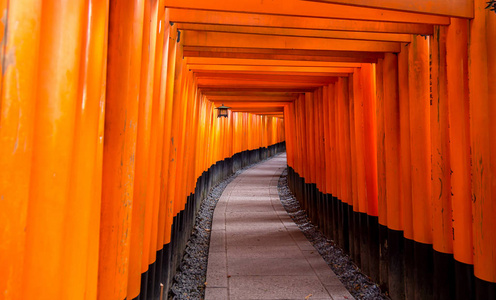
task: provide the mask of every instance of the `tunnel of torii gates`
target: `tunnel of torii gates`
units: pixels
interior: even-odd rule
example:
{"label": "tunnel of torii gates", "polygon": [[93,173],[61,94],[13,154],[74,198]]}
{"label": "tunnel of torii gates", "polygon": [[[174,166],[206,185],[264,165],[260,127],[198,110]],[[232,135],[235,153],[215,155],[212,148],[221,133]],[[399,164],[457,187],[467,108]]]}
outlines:
{"label": "tunnel of torii gates", "polygon": [[[240,168],[287,150],[289,187],[320,229],[344,249],[363,270],[395,299],[496,299],[496,40],[496,16],[492,0],[414,0],[410,1],[322,0],[318,2],[296,0],[234,1],[196,0],[70,0],[3,0],[1,21],[0,182],[0,299],[157,299],[168,291],[192,228],[197,209],[211,187]],[[228,118],[218,118],[216,108],[222,104],[231,107]]]}

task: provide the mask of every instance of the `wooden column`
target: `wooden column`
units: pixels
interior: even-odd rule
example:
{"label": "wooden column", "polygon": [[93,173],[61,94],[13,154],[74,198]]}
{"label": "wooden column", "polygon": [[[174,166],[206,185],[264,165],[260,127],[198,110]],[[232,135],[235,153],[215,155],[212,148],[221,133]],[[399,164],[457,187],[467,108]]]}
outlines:
{"label": "wooden column", "polygon": [[413,224],[414,250],[414,264],[412,265],[414,273],[415,299],[424,299],[432,296],[432,273],[428,272],[432,265],[432,244],[433,240],[432,231],[431,179],[430,106],[429,53],[429,45],[428,38],[423,36],[414,36],[410,45],[409,58],[409,91],[410,113],[410,137],[411,159],[412,202]]}
{"label": "wooden column", "polygon": [[[33,154],[32,159],[30,176],[29,203],[27,214],[27,221],[23,228],[26,234],[21,299],[50,299],[65,298],[67,290],[63,280],[66,269],[65,264],[75,263],[75,267],[83,273],[77,275],[79,280],[85,281],[86,261],[75,262],[74,257],[78,252],[84,255],[86,248],[77,250],[77,243],[87,245],[88,228],[81,224],[76,230],[83,234],[82,238],[72,234],[66,223],[80,210],[71,194],[72,189],[71,176],[75,160],[79,163],[81,147],[85,146],[78,143],[75,153],[76,138],[75,134],[80,80],[81,55],[83,51],[83,32],[87,27],[87,21],[85,17],[88,12],[85,1],[73,1],[69,3],[43,3],[41,8],[34,3],[24,3],[18,5],[32,5],[42,11],[40,26],[39,60],[37,85],[24,88],[36,90],[36,112],[30,116],[30,110],[25,108],[28,116],[33,118],[34,124]],[[30,145],[30,141],[25,139],[27,132],[21,127],[22,123],[18,123],[20,138],[13,150],[21,155]],[[87,173],[80,174],[79,183],[92,188],[90,179],[93,174],[89,169]],[[90,98],[91,104],[87,113],[90,118],[95,117],[95,100]],[[73,288],[80,289],[84,288],[84,284],[66,281]],[[88,132],[86,137],[96,143],[96,132]],[[89,214],[90,205],[83,205],[84,214]],[[37,18],[27,15],[28,19],[22,22],[34,22]],[[26,102],[20,106],[30,105],[30,98],[25,98]],[[27,37],[28,44],[38,38]],[[19,55],[26,54],[26,49],[21,48]],[[90,168],[95,166],[96,161],[90,161]],[[19,121],[23,122],[23,116],[19,114]],[[35,43],[26,46],[37,47]],[[14,112],[19,104],[14,104]],[[98,110],[96,110],[96,119],[98,119]],[[17,18],[15,27],[20,22]],[[27,60],[31,58],[22,57]]]}
{"label": "wooden column", "polygon": [[0,238],[0,247],[2,251],[0,258],[0,292],[6,300],[15,299],[21,299],[22,290],[26,288],[23,276],[27,216],[28,212],[34,133],[37,98],[39,43],[40,45],[41,1],[3,1],[0,5],[1,10],[8,13],[3,21],[1,35],[3,42],[1,57],[3,70],[1,75],[0,114],[0,186],[0,228],[3,228]]}

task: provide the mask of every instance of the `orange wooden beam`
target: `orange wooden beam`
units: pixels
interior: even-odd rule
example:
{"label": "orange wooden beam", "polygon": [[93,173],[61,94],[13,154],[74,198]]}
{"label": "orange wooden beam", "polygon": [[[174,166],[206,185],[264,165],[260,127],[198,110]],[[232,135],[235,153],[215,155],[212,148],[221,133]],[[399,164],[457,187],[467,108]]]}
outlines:
{"label": "orange wooden beam", "polygon": [[246,59],[224,58],[196,57],[188,57],[188,65],[231,65],[254,66],[267,66],[290,67],[337,67],[352,68],[359,67],[362,65],[358,63],[340,62],[325,62],[303,61],[284,61],[278,60],[256,59]]}
{"label": "orange wooden beam", "polygon": [[214,87],[200,87],[200,89],[205,95],[213,93],[227,93],[231,92],[238,93],[246,93],[250,92],[265,93],[275,92],[286,93],[302,93],[312,91],[312,89],[308,88],[295,87],[291,88],[280,88],[274,87],[270,88],[264,87],[251,88],[241,87],[226,87],[222,88]]}
{"label": "orange wooden beam", "polygon": [[[226,77],[229,75],[238,76],[242,75],[259,76],[263,77],[264,76],[273,76],[271,77],[280,76],[287,76],[285,77],[291,76],[305,78],[319,77],[323,77],[327,78],[331,81],[334,81],[336,77],[346,77],[350,75],[350,73],[321,73],[287,72],[273,72],[267,71],[253,72],[249,72],[235,71],[237,72],[218,70],[195,70],[194,72],[197,77],[205,77],[211,75],[217,77],[217,76]],[[205,76],[204,74],[210,74]]]}
{"label": "orange wooden beam", "polygon": [[284,49],[317,50],[340,51],[355,51],[378,52],[399,52],[400,48],[399,43],[391,42],[364,41],[354,40],[311,38],[276,36],[265,35],[243,34],[212,32],[192,31],[184,31],[184,46],[214,47],[255,48]]}
{"label": "orange wooden beam", "polygon": [[[335,81],[334,76],[329,75],[327,76],[303,76],[279,74],[274,75],[270,74],[254,74],[232,73],[196,73],[196,77],[200,80],[214,79],[225,80],[227,79],[232,80],[255,81],[259,81],[261,80],[269,82],[269,81],[284,82],[307,83],[326,83],[330,81]],[[337,74],[346,75],[339,73]]]}
{"label": "orange wooden beam", "polygon": [[255,96],[235,95],[229,95],[225,96],[219,95],[213,95],[211,96],[207,96],[207,99],[211,101],[220,101],[218,102],[226,101],[224,102],[231,101],[236,101],[257,102],[289,102],[293,101],[296,97],[278,96],[259,96],[253,95]]}
{"label": "orange wooden beam", "polygon": [[377,59],[383,57],[383,53],[376,52],[342,51],[303,50],[281,49],[267,49],[245,48],[213,47],[198,47],[189,46],[184,48],[184,57],[204,57],[227,58],[254,59],[259,59],[301,61],[347,62],[373,63],[377,61]]}
{"label": "orange wooden beam", "polygon": [[386,0],[311,0],[309,1],[322,2],[333,4],[343,4],[356,7],[375,8],[385,9],[399,11],[448,16],[454,17],[473,18],[474,16],[474,0],[424,0],[408,1]]}
{"label": "orange wooden beam", "polygon": [[292,102],[243,102],[223,101],[214,101],[215,106],[217,107],[223,104],[234,109],[238,108],[239,107],[250,107],[254,108],[269,107],[283,107]]}
{"label": "orange wooden beam", "polygon": [[200,10],[178,9],[169,9],[171,22],[180,23],[212,24],[279,28],[294,28],[324,30],[351,31],[376,32],[386,33],[429,34],[433,34],[433,26],[428,24],[422,24],[383,22],[356,20],[348,20],[324,18],[300,17],[262,14],[252,14],[229,12]]}
{"label": "orange wooden beam", "polygon": [[272,89],[273,88],[311,88],[316,88],[323,84],[315,83],[300,83],[280,81],[253,81],[221,79],[215,79],[211,80],[207,79],[198,79],[198,87],[202,88],[206,87],[227,88],[261,88],[263,87]]}
{"label": "orange wooden beam", "polygon": [[392,22],[402,22],[428,24],[443,25],[449,24],[449,18],[440,16],[427,15],[370,8],[356,7],[334,4],[327,4],[294,0],[267,0],[262,2],[258,1],[245,0],[231,1],[199,0],[171,0],[167,2],[167,7],[175,8],[198,9],[216,11],[224,11],[281,15],[344,19]]}
{"label": "orange wooden beam", "polygon": [[352,73],[354,68],[332,67],[312,67],[288,66],[290,67],[282,66],[253,66],[231,65],[188,65],[188,69],[195,71],[205,70],[208,71],[246,71],[253,72],[257,71],[268,72],[280,72],[284,73],[288,72],[297,73],[295,72],[306,73],[324,73],[335,74]]}
{"label": "orange wooden beam", "polygon": [[261,108],[259,107],[237,107],[230,110],[233,112],[245,112],[256,113],[275,112],[283,112],[283,107],[276,108],[272,107]]}
{"label": "orange wooden beam", "polygon": [[253,96],[270,97],[274,96],[285,97],[298,97],[298,92],[276,91],[251,91],[229,90],[210,90],[202,89],[201,91],[203,95],[205,95],[210,98],[212,96],[245,96],[249,97]]}
{"label": "orange wooden beam", "polygon": [[179,23],[177,27],[181,30],[189,30],[215,32],[237,33],[260,34],[279,36],[308,37],[324,38],[343,39],[357,40],[380,41],[403,42],[410,42],[412,37],[408,34],[386,33],[350,31],[338,31],[310,29],[279,28],[269,27],[256,27],[250,26],[228,25],[202,24]]}

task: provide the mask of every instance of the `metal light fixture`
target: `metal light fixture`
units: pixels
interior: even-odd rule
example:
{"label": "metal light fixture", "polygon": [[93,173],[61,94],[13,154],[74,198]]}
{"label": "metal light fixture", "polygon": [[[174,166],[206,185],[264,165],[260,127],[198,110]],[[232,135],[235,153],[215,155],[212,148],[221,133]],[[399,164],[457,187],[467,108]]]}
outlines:
{"label": "metal light fixture", "polygon": [[226,117],[227,119],[228,115],[228,109],[231,108],[223,105],[225,104],[222,104],[222,105],[216,108],[217,110],[218,108],[218,118],[221,117]]}

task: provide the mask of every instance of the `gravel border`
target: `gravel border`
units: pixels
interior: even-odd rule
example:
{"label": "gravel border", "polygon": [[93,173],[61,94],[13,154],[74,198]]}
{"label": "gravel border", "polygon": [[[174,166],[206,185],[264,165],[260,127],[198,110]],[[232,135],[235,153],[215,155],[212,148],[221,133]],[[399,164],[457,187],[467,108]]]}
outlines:
{"label": "gravel border", "polygon": [[291,192],[287,184],[287,169],[285,169],[280,178],[278,184],[278,190],[281,202],[289,215],[338,277],[352,295],[357,299],[377,300],[382,299],[390,300],[390,298],[382,292],[377,284],[371,281],[369,277],[362,273],[358,267],[351,259],[334,241],[330,240],[311,223],[306,212],[302,210],[298,201]]}

